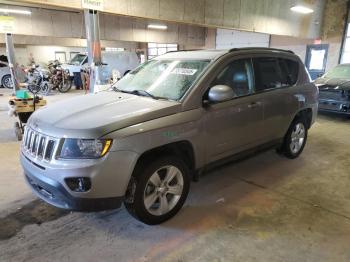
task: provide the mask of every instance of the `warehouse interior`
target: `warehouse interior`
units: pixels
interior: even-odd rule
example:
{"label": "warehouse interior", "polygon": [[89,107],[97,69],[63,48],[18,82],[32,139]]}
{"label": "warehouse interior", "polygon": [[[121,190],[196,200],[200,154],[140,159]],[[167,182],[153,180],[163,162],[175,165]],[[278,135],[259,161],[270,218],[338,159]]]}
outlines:
{"label": "warehouse interior", "polygon": [[[289,261],[350,261],[350,139],[350,2],[346,0],[94,0],[0,0],[0,261]],[[189,102],[193,87],[204,83],[213,63],[220,60],[211,54],[254,52],[270,52],[283,58],[292,56],[300,62],[300,73],[305,71],[304,84],[294,88],[314,88],[317,102],[310,118],[310,126],[299,156],[291,160],[283,157],[275,146],[260,150],[215,165],[194,166],[202,160],[196,152],[208,147],[223,148],[219,135],[229,132],[224,130],[212,131],[218,118],[224,118],[220,112],[208,120],[214,121],[207,129],[190,115],[203,114],[218,105],[209,105],[201,98],[200,110]],[[171,149],[171,155],[180,154],[192,176],[188,194],[179,210],[160,223],[150,223],[141,219],[136,207],[129,205],[130,189],[136,199],[141,178],[133,181],[136,173],[146,172],[169,153],[160,141],[176,141],[178,133],[199,138],[212,132],[216,136],[200,140],[190,153],[185,147]],[[83,177],[75,185],[80,191],[73,190],[68,182],[63,187],[72,189],[74,197],[91,189],[85,175],[94,182],[100,171],[108,169],[114,177],[130,169],[122,204],[113,209],[77,210],[54,204],[55,194],[36,184],[39,194],[34,192],[32,180],[26,174],[29,165],[40,174],[47,172],[47,180],[57,180],[66,175]],[[123,84],[153,63],[183,57],[189,64],[194,59],[209,64],[181,100],[166,101],[152,93],[122,92]],[[47,162],[42,152],[43,165],[37,161],[41,145],[55,141],[59,144],[52,154],[62,151],[69,139],[77,139],[78,130],[82,134],[81,140],[102,141],[100,156],[93,159],[82,158],[75,163],[71,157],[60,163],[62,153]],[[24,151],[32,128],[38,135],[35,158],[27,157]],[[130,159],[144,147],[157,144],[157,150],[148,150],[146,156],[133,159],[134,170],[126,159]],[[107,192],[121,187],[122,182],[112,185],[107,178],[103,183],[101,196],[110,198]],[[179,68],[167,75],[196,76],[198,69]],[[256,126],[243,115],[236,124],[242,130]],[[342,76],[322,81],[337,68],[343,69]],[[248,131],[258,137],[268,123],[264,122],[255,130]],[[299,106],[312,99],[295,94],[292,99],[298,99]],[[113,121],[113,130],[107,131],[106,117]],[[157,87],[165,75],[151,84],[149,91]],[[60,126],[72,126],[58,138]],[[45,139],[43,130],[53,130]],[[30,111],[19,111],[19,103]],[[253,55],[249,62],[256,71]],[[95,192],[92,183],[92,197],[100,198]],[[116,155],[115,159],[101,162],[112,155]],[[270,105],[264,100],[262,110]],[[88,132],[98,122],[100,127]],[[179,179],[181,187],[188,182]],[[149,76],[160,67],[149,71]],[[276,106],[273,111],[284,111]],[[175,84],[169,81],[168,85],[174,88]],[[157,189],[162,194],[163,185]],[[146,196],[146,189],[139,194]],[[252,73],[255,82],[258,77]],[[280,92],[278,99],[284,99]]]}

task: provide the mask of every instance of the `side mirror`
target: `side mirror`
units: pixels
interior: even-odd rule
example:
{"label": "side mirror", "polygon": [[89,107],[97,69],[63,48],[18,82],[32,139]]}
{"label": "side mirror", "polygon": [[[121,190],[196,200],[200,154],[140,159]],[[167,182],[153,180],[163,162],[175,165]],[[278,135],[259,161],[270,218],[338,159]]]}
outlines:
{"label": "side mirror", "polygon": [[217,85],[210,88],[208,95],[209,102],[216,103],[227,101],[237,97],[232,88],[226,85]]}

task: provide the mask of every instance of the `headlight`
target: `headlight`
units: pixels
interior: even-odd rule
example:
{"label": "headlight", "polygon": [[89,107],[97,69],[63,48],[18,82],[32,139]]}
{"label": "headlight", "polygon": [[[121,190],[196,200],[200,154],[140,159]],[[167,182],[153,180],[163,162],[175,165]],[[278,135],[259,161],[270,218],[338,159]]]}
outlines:
{"label": "headlight", "polygon": [[109,150],[113,140],[107,139],[65,139],[63,145],[61,149],[60,156],[61,159],[96,159],[104,156]]}

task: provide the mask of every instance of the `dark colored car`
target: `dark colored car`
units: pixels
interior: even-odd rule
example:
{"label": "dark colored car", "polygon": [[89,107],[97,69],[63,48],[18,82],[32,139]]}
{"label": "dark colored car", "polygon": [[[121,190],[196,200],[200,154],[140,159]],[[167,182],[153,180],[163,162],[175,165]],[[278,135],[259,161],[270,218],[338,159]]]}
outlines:
{"label": "dark colored car", "polygon": [[319,89],[319,110],[350,115],[350,64],[343,64],[337,66],[320,78],[316,79],[315,83]]}

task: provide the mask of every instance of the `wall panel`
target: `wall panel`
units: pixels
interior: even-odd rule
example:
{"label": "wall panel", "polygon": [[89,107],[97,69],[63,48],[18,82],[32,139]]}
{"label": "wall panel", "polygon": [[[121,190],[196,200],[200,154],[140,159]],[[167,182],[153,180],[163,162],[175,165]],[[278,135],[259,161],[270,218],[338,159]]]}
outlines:
{"label": "wall panel", "polygon": [[[193,23],[208,27],[223,27],[255,31],[271,34],[281,34],[286,35],[312,38],[319,37],[321,28],[324,5],[326,0],[308,0],[315,12],[313,14],[305,16],[296,14],[290,11],[290,7],[296,3],[296,0],[190,0],[104,0],[105,5],[104,11],[108,13],[154,19],[185,23]],[[21,0],[21,2],[34,3],[45,5],[60,6],[68,6],[74,8],[81,9],[81,0],[65,0],[61,1],[55,0]]]}

